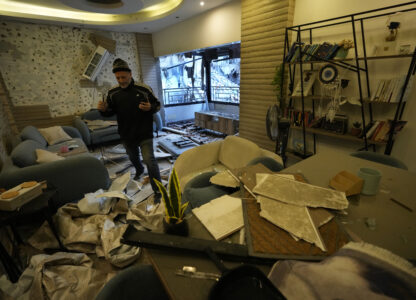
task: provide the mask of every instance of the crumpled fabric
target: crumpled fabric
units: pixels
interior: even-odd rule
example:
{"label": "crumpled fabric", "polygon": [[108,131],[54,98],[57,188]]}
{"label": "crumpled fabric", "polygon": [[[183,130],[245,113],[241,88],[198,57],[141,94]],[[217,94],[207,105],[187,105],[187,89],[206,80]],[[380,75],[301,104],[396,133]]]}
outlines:
{"label": "crumpled fabric", "polygon": [[93,268],[93,263],[87,255],[82,253],[67,253],[59,252],[52,255],[40,254],[32,257],[29,266],[22,274],[18,282],[14,284],[7,280],[4,274],[0,279],[0,286],[4,293],[15,299],[22,300],[36,299],[39,300],[44,299],[59,300],[94,299],[105,283],[117,273],[113,272],[104,272]]}
{"label": "crumpled fabric", "polygon": [[128,196],[123,192],[127,186],[130,180],[130,172],[127,172],[113,181],[109,189],[106,193],[101,189],[93,193],[89,193],[85,194],[85,197],[78,202],[77,205],[79,209],[82,214],[103,214],[105,215],[109,213],[117,199],[121,199],[130,200]]}
{"label": "crumpled fabric", "polygon": [[[129,211],[128,203],[126,199],[118,199],[112,206],[111,212],[107,215],[84,215],[76,204],[67,204],[59,209],[55,217],[55,223],[58,229],[60,238],[63,244],[68,250],[77,251],[85,253],[94,253],[100,257],[104,257],[115,266],[122,267],[132,263],[140,256],[141,252],[138,246],[130,246],[121,244],[120,240],[127,227],[126,222],[126,215]],[[54,248],[58,247],[56,239],[52,234],[46,221],[41,227],[28,241],[32,246],[38,249]],[[114,224],[108,227],[104,230],[104,224]]]}
{"label": "crumpled fabric", "polygon": [[273,265],[268,277],[287,299],[375,299],[416,299],[416,267],[409,262],[389,251],[370,244],[350,242],[331,256],[318,263],[289,260],[280,260]]}
{"label": "crumpled fabric", "polygon": [[103,230],[101,231],[101,235],[102,247],[105,258],[112,264],[118,267],[124,267],[132,263],[140,256],[141,252],[141,248],[121,243],[120,240],[126,230],[128,226],[127,224],[121,224],[117,225],[108,218],[104,223]]}
{"label": "crumpled fabric", "polygon": [[144,201],[139,203],[132,205],[126,216],[127,221],[134,226],[137,230],[150,230],[154,232],[162,232],[163,226],[162,226],[165,213],[164,207],[163,203],[157,204],[148,203],[148,201]]}

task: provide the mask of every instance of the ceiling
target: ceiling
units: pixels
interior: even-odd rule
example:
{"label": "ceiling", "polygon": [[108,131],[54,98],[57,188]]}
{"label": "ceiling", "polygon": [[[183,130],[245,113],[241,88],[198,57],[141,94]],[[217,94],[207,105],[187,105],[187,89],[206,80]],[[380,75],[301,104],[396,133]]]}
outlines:
{"label": "ceiling", "polygon": [[153,33],[180,22],[193,17],[231,1],[232,0],[204,0],[204,6],[200,5],[201,0],[0,0],[0,19],[25,21],[29,22],[64,25],[122,32],[130,32]]}

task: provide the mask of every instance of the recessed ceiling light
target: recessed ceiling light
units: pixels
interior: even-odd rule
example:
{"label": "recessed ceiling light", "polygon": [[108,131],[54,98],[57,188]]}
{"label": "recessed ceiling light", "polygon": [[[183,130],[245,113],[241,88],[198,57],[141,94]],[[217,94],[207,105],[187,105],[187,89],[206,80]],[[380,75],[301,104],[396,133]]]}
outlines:
{"label": "recessed ceiling light", "polygon": [[205,2],[204,4],[204,1],[201,1],[200,4],[200,6],[204,6]]}

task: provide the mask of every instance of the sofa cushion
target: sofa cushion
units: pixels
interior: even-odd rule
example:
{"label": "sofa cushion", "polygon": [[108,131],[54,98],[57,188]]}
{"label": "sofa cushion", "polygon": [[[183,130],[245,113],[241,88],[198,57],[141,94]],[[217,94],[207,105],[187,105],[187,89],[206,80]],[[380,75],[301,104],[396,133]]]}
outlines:
{"label": "sofa cushion", "polygon": [[40,164],[42,163],[46,163],[64,159],[64,157],[60,156],[55,153],[46,150],[40,149],[36,149],[35,151],[37,158],[36,162]]}
{"label": "sofa cushion", "polygon": [[86,112],[82,115],[82,119],[87,120],[117,120],[117,116],[116,115],[110,116],[109,117],[101,115],[101,114],[98,109],[92,109]]}
{"label": "sofa cushion", "polygon": [[221,147],[219,155],[219,161],[223,164],[229,169],[233,169],[243,167],[247,165],[250,161],[257,157],[262,156],[261,148],[254,143],[246,139],[241,138],[236,136],[227,136],[223,141]]}
{"label": "sofa cushion", "polygon": [[61,128],[63,127],[59,126],[54,126],[52,127],[39,129],[39,131],[45,139],[49,145],[53,145],[59,143],[73,139]]}
{"label": "sofa cushion", "polygon": [[73,139],[56,144],[49,146],[45,149],[51,152],[56,152],[54,153],[60,152],[60,151],[63,146],[67,146],[69,148],[73,148],[86,147],[85,144],[82,139],[78,138],[73,138]]}
{"label": "sofa cushion", "polygon": [[47,142],[45,139],[36,127],[32,126],[26,126],[22,131],[20,135],[22,141],[27,140],[33,140],[44,146],[48,145],[47,144]]}
{"label": "sofa cushion", "polygon": [[281,163],[277,161],[272,158],[265,156],[260,156],[262,157],[258,157],[252,160],[248,163],[248,166],[255,165],[259,163],[263,165],[273,172],[278,172],[282,170],[283,169],[283,165]]}
{"label": "sofa cushion", "polygon": [[35,165],[37,159],[35,150],[38,149],[45,149],[45,146],[33,140],[28,139],[22,142],[14,148],[11,154],[11,158],[14,164],[19,167],[24,167],[28,166]]}

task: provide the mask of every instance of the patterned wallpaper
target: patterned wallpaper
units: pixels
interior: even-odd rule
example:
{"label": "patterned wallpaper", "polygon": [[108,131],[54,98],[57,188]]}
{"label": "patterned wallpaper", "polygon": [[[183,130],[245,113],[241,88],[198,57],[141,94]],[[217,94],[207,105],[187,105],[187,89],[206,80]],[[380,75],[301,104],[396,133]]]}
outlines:
{"label": "patterned wallpaper", "polygon": [[[128,62],[135,79],[139,78],[139,64],[135,34],[82,29],[64,26],[45,25],[4,21],[0,22],[0,69],[14,105],[25,105],[48,104],[53,117],[81,113],[95,107],[102,92],[106,93],[109,88],[117,84],[111,70],[113,61],[117,56]],[[96,47],[89,38],[90,33],[94,33],[116,41],[116,55],[110,54],[96,80],[96,88],[80,88],[81,75]]]}

